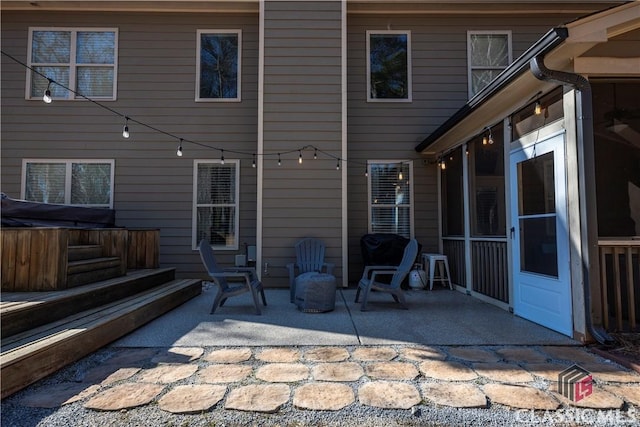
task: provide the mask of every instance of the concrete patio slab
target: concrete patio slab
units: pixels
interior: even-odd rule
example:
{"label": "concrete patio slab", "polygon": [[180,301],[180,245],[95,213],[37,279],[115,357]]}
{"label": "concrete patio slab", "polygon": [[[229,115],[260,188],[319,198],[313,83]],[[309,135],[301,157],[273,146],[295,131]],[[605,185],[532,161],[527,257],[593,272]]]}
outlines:
{"label": "concrete patio slab", "polygon": [[288,289],[267,289],[267,304],[260,316],[253,314],[251,296],[247,294],[231,298],[214,315],[208,314],[216,288],[211,288],[186,303],[113,343],[115,347],[234,346],[375,345],[417,344],[426,345],[580,345],[576,341],[460,292],[443,289],[431,291],[411,290],[406,293],[409,310],[401,310],[389,295],[373,293],[370,299],[369,311],[361,312],[359,305],[354,303],[355,289],[338,289],[335,310],[325,313],[303,313],[290,303]]}

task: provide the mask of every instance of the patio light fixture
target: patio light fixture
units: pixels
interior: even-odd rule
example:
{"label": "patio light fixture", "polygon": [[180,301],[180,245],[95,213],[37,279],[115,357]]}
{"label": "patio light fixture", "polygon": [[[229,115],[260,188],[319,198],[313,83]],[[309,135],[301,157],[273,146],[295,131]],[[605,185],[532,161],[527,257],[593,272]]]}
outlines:
{"label": "patio light fixture", "polygon": [[44,102],[48,104],[52,103],[52,97],[50,88],[51,86],[52,80],[50,79],[48,79],[48,83],[47,87],[44,92],[43,99]]}
{"label": "patio light fixture", "polygon": [[128,139],[130,136],[130,134],[128,126],[128,122],[129,118],[125,116],[125,123],[123,127],[123,130],[122,134],[123,138]]}
{"label": "patio light fixture", "polygon": [[182,157],[183,155],[182,143],[183,139],[181,137],[180,140],[178,148],[176,154],[178,157]]}
{"label": "patio light fixture", "polygon": [[298,163],[301,164],[303,163],[302,149],[301,151],[300,149],[299,154]]}
{"label": "patio light fixture", "polygon": [[490,127],[486,127],[485,130],[487,131],[483,137],[482,142],[483,145],[488,145],[486,144],[492,145],[494,142],[492,135],[492,132]]}

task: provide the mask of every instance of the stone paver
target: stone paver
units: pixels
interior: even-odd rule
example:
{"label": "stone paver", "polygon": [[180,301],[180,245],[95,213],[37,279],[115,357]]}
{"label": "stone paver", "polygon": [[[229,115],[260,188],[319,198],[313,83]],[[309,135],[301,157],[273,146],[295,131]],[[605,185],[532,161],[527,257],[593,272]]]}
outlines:
{"label": "stone paver", "polygon": [[92,395],[98,391],[100,387],[99,385],[93,385],[89,383],[72,383],[66,382],[48,386],[41,388],[36,391],[25,396],[20,402],[21,405],[29,407],[40,408],[55,408],[84,399]]}
{"label": "stone paver", "polygon": [[404,359],[418,362],[432,360],[445,360],[447,355],[443,352],[435,348],[424,346],[426,347],[415,347],[403,348],[400,353]]}
{"label": "stone paver", "polygon": [[621,409],[624,404],[624,401],[613,394],[601,388],[594,386],[590,395],[577,401],[573,401],[556,392],[552,392],[552,395],[562,403],[566,405],[581,408],[597,409],[606,410]]}
{"label": "stone paver", "polygon": [[602,387],[608,391],[618,396],[623,396],[626,401],[638,406],[640,406],[640,386],[626,385],[606,385]]}
{"label": "stone paver", "polygon": [[478,376],[474,371],[458,362],[452,361],[439,361],[436,360],[432,361],[427,361],[420,363],[419,367],[420,371],[424,376],[447,381],[468,381],[477,378]]}
{"label": "stone paver", "polygon": [[201,382],[208,383],[228,383],[241,382],[250,375],[252,371],[252,367],[247,365],[231,364],[217,364],[202,368],[198,373],[198,377]]}
{"label": "stone paver", "polygon": [[172,347],[165,351],[161,351],[154,357],[150,360],[154,363],[163,364],[161,363],[167,364],[190,363],[200,358],[204,354],[204,349],[199,347]]}
{"label": "stone paver", "polygon": [[397,352],[393,348],[387,347],[358,347],[353,351],[352,356],[353,360],[364,361],[389,361],[393,359],[397,356]]}
{"label": "stone paver", "polygon": [[332,383],[310,383],[299,387],[294,391],[293,404],[296,408],[315,410],[330,410],[332,411],[339,410],[355,402],[355,396],[353,390],[348,386],[344,384]]}
{"label": "stone paver", "polygon": [[497,362],[501,359],[494,351],[488,350],[472,347],[454,347],[449,349],[449,353],[452,357],[472,362],[484,362],[488,363]]}
{"label": "stone paver", "polygon": [[365,405],[381,408],[392,409],[408,409],[420,403],[421,399],[419,392],[415,386],[411,384],[399,382],[379,381],[374,381],[363,385],[359,388],[358,393],[359,402]]}
{"label": "stone paver", "polygon": [[276,412],[289,401],[290,393],[290,387],[285,384],[256,384],[239,387],[230,391],[225,403],[225,409],[232,409],[244,411],[272,413]]}
{"label": "stone paver", "polygon": [[261,367],[257,369],[255,375],[258,379],[269,382],[295,382],[304,380],[309,377],[309,369],[306,365],[299,363],[273,363]]}
{"label": "stone paver", "polygon": [[237,349],[225,349],[215,350],[208,354],[204,359],[209,362],[218,363],[238,363],[246,361],[250,359],[252,354],[251,349],[247,348],[239,348]]}
{"label": "stone paver", "polygon": [[571,366],[573,364],[545,363],[528,363],[522,365],[526,370],[535,375],[543,378],[551,382],[557,382],[559,374],[564,370]]}
{"label": "stone paver", "polygon": [[148,404],[162,392],[165,387],[164,385],[156,384],[132,383],[126,383],[115,386],[97,394],[84,404],[86,408],[104,411],[113,411],[131,408]]}
{"label": "stone paver", "polygon": [[336,347],[319,347],[306,351],[303,358],[307,361],[316,362],[339,362],[347,360],[350,356],[348,351],[344,348]]}
{"label": "stone paver", "polygon": [[555,359],[571,361],[571,364],[578,363],[576,364],[585,363],[596,363],[600,362],[600,358],[592,353],[589,352],[581,347],[551,346],[544,346],[539,349],[551,357],[549,358]]}
{"label": "stone paver", "polygon": [[270,349],[265,349],[263,350],[255,356],[256,359],[264,362],[275,363],[285,363],[296,362],[300,360],[300,351],[295,349],[287,348],[272,348]]}
{"label": "stone paver", "polygon": [[522,348],[518,347],[504,347],[506,348],[497,349],[496,352],[498,354],[508,362],[523,363],[542,363],[547,362],[547,356],[533,348],[526,347]]}
{"label": "stone paver", "polygon": [[169,384],[186,378],[194,374],[198,370],[198,366],[194,364],[182,364],[178,365],[160,365],[154,368],[141,371],[138,376],[138,381],[145,383],[154,383]]}
{"label": "stone paver", "polygon": [[185,385],[177,386],[159,399],[158,406],[163,410],[168,412],[182,414],[199,413],[210,409],[223,399],[227,386],[203,384],[201,385]]}
{"label": "stone paver", "polygon": [[533,381],[534,377],[524,369],[517,365],[505,363],[474,363],[472,366],[476,373],[493,381],[503,383],[524,383]]}
{"label": "stone paver", "polygon": [[438,405],[441,405],[460,408],[482,408],[487,407],[487,399],[485,395],[476,385],[463,383],[422,383],[421,388],[424,397]]}
{"label": "stone paver", "polygon": [[365,366],[365,371],[366,375],[374,379],[395,380],[411,380],[418,376],[419,372],[413,364],[402,362],[377,362]]}
{"label": "stone paver", "polygon": [[106,365],[101,365],[86,372],[82,379],[83,382],[99,383],[104,386],[130,378],[142,369],[138,367],[129,367],[119,368],[112,364],[104,364]]}
{"label": "stone paver", "polygon": [[314,379],[318,381],[343,381],[350,382],[359,380],[364,375],[364,371],[360,364],[353,362],[341,362],[337,363],[324,363],[313,366],[311,370],[311,374]]}
{"label": "stone paver", "polygon": [[560,407],[560,403],[550,395],[543,391],[529,386],[522,386],[498,384],[485,384],[482,389],[492,402],[520,409],[545,410],[554,410]]}
{"label": "stone paver", "polygon": [[624,369],[619,368],[613,365],[601,363],[596,364],[594,363],[582,363],[580,366],[589,371],[596,382],[610,382],[633,383],[640,383],[640,374]]}

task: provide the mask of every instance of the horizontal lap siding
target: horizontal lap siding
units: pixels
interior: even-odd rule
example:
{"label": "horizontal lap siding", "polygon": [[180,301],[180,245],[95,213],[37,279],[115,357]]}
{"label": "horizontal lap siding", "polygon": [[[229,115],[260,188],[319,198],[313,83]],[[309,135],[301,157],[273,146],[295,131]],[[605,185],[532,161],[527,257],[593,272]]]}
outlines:
{"label": "horizontal lap siding", "polygon": [[[41,26],[62,27],[116,27],[119,31],[118,84],[117,101],[100,101],[100,103],[144,123],[182,138],[215,147],[252,153],[257,149],[257,113],[258,14],[170,14],[39,12],[2,12],[2,50],[26,62],[29,27]],[[177,267],[177,275],[183,277],[202,276],[203,270],[198,252],[191,250],[193,159],[219,159],[221,152],[185,142],[183,158],[176,158],[177,139],[130,122],[131,139],[125,141],[121,136],[123,118],[85,101],[56,101],[46,106],[40,100],[24,100],[26,69],[2,56],[2,190],[11,197],[19,197],[22,158],[115,159],[114,207],[119,226],[160,228],[160,265]],[[196,33],[198,29],[242,29],[242,102],[195,103],[196,53]],[[241,158],[240,197],[240,252],[244,252],[243,243],[255,244],[256,216],[256,171],[251,166],[251,157],[226,153],[225,158]],[[232,263],[235,252],[225,252],[219,254],[223,263]]]}
{"label": "horizontal lap siding", "polygon": [[326,260],[336,264],[335,276],[341,276],[341,172],[336,170],[336,161],[321,153],[314,161],[312,148],[303,152],[303,165],[298,164],[299,151],[281,155],[282,165],[277,165],[277,153],[295,150],[307,145],[312,145],[339,158],[341,151],[341,5],[339,1],[265,1],[264,134],[263,241],[263,263],[269,263],[268,275],[262,277],[266,285],[278,287],[288,286],[286,264],[295,260],[294,244],[301,238],[309,236],[322,238],[327,246]]}
{"label": "horizontal lap siding", "polygon": [[[438,245],[436,164],[427,163],[413,148],[467,102],[467,30],[512,30],[513,58],[517,57],[551,28],[572,19],[568,16],[550,15],[536,17],[517,15],[483,15],[481,19],[476,16],[449,16],[422,14],[399,14],[383,15],[349,14],[348,21],[348,158],[355,160],[349,167],[349,238],[350,282],[357,281],[362,271],[360,238],[367,233],[368,223],[367,179],[364,174],[365,163],[369,160],[413,160],[414,171],[415,235],[425,251],[437,251]],[[412,86],[412,103],[366,103],[366,30],[411,30]]]}

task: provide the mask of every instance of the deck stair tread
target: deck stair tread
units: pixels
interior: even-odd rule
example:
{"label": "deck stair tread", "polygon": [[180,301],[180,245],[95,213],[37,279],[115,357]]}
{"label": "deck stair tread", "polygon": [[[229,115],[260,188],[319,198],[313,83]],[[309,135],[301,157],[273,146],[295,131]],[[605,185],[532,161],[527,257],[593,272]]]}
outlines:
{"label": "deck stair tread", "polygon": [[98,258],[102,257],[102,245],[68,245],[68,261],[76,261],[85,259]]}
{"label": "deck stair tread", "polygon": [[3,339],[0,357],[1,381],[3,398],[77,360],[121,337],[199,294],[201,290],[201,279],[174,279],[130,296],[77,313],[58,320]]}

